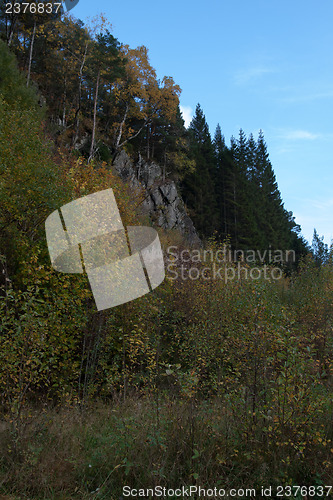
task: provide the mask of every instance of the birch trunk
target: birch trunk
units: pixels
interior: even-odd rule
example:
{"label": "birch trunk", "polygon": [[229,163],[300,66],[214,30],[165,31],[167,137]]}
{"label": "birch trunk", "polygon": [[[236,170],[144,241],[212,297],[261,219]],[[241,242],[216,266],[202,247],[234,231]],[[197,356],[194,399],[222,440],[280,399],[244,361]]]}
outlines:
{"label": "birch trunk", "polygon": [[76,110],[75,119],[75,133],[73,137],[72,145],[75,149],[75,146],[78,140],[79,135],[80,113],[81,109],[82,87],[82,83],[83,67],[84,69],[86,59],[88,46],[88,41],[85,46],[85,48],[83,57],[80,68],[79,75],[79,81],[78,102],[78,109]]}
{"label": "birch trunk", "polygon": [[28,87],[29,86],[31,70],[32,58],[34,44],[36,29],[36,19],[34,19],[34,25],[33,32],[30,45],[29,58],[29,63],[28,70],[27,81],[26,86]]}
{"label": "birch trunk", "polygon": [[96,85],[96,89],[94,102],[94,106],[93,123],[92,138],[90,152],[88,162],[90,162],[93,157],[94,153],[95,143],[96,120],[97,110],[97,104],[99,87],[100,75],[100,69],[98,72]]}

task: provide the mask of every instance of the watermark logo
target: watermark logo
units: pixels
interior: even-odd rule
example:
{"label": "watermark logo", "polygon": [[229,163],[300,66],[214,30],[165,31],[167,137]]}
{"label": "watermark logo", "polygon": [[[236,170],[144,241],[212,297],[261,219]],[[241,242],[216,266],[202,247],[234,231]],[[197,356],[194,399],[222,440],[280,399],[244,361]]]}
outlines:
{"label": "watermark logo", "polygon": [[185,281],[208,280],[221,280],[226,284],[229,282],[244,280],[280,280],[283,276],[283,268],[288,265],[293,264],[296,260],[296,255],[294,250],[273,250],[270,248],[266,250],[232,250],[229,245],[223,245],[223,247],[216,250],[188,249],[179,249],[175,246],[171,246],[167,249],[166,256],[166,268],[168,272],[168,278],[172,281],[180,280]]}
{"label": "watermark logo", "polygon": [[81,273],[86,272],[98,310],[108,309],[135,299],[150,292],[163,282],[165,275],[163,256],[158,234],[153,228],[131,226],[124,228],[112,189],[108,189],[75,200],[65,205],[51,214],[45,222],[47,243],[51,261],[53,268],[64,273]]}
{"label": "watermark logo", "polygon": [[66,11],[68,12],[74,8],[79,2],[79,0],[64,0],[64,3],[66,7]]}
{"label": "watermark logo", "polygon": [[54,21],[70,11],[79,3],[79,0],[39,0],[28,2],[11,0],[6,3],[5,10],[5,14],[8,15],[21,18],[25,21],[31,23],[32,18],[35,26],[42,25],[50,21]]}

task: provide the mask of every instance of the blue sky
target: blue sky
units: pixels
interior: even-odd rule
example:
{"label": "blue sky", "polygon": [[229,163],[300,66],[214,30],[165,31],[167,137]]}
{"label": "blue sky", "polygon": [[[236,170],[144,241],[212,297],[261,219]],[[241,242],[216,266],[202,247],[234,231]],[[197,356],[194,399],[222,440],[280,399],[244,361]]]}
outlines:
{"label": "blue sky", "polygon": [[128,44],[133,48],[144,44],[149,50],[150,62],[157,71],[158,77],[171,76],[182,89],[181,104],[185,117],[190,117],[199,101],[205,114],[212,136],[219,122],[228,144],[232,134],[237,137],[241,127],[248,136],[252,132],[256,138],[259,129],[263,130],[271,160],[286,209],[293,212],[302,228],[302,233],[311,243],[314,226],[329,244],[333,236],[333,56],[333,1],[327,0],[315,3],[309,0],[261,0],[229,2],[221,0],[211,0],[200,2],[196,0],[141,1],[81,0],[70,13],[84,21],[102,12],[113,25],[112,33],[121,43]]}

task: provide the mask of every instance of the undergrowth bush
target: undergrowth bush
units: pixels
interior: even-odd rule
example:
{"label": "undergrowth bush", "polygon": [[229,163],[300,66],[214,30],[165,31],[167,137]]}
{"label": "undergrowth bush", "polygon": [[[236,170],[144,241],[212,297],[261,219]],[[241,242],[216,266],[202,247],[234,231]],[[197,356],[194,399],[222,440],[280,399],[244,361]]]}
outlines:
{"label": "undergrowth bush", "polygon": [[[191,485],[259,488],[266,485],[302,485],[328,484],[333,473],[332,378],[332,267],[318,268],[310,261],[303,264],[298,274],[282,281],[236,281],[225,283],[166,281],[160,288],[145,297],[103,313],[95,313],[80,325],[80,318],[85,318],[84,305],[89,299],[80,281],[68,296],[60,291],[70,278],[55,274],[39,269],[58,288],[59,300],[67,300],[62,314],[61,302],[57,303],[57,314],[48,306],[49,315],[43,313],[50,292],[40,283],[41,289],[29,288],[20,294],[7,290],[6,302],[2,303],[2,410],[1,439],[2,455],[1,470],[3,491],[31,498],[120,498],[123,486],[150,488],[159,485],[171,488]],[[70,307],[76,318],[65,315]]]}

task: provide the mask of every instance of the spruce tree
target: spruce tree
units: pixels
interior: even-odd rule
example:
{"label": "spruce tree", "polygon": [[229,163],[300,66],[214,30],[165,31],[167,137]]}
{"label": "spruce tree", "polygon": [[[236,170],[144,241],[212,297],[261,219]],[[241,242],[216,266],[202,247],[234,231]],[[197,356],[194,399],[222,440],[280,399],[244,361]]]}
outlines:
{"label": "spruce tree", "polygon": [[214,153],[214,149],[206,120],[203,111],[198,103],[195,113],[189,127],[190,151],[191,156],[195,161],[195,167],[194,172],[189,174],[184,178],[183,185],[183,193],[185,201],[190,211],[197,229],[202,236],[210,236],[214,231],[218,229],[218,222],[219,216],[216,201],[215,189],[216,167]]}
{"label": "spruce tree", "polygon": [[253,152],[249,147],[249,143],[243,130],[240,129],[238,140],[235,142],[234,153],[234,160],[236,164],[237,188],[237,208],[238,212],[237,237],[237,246],[241,249],[247,249],[252,248],[255,244],[257,229],[254,206],[256,202],[250,181],[249,180],[249,173],[252,167],[251,160],[253,161]]}
{"label": "spruce tree", "polygon": [[227,170],[226,165],[226,150],[225,139],[222,134],[220,125],[218,124],[216,128],[213,143],[214,148],[216,169],[215,182],[216,201],[217,205],[219,222],[218,230],[222,238],[227,236],[227,215],[226,192],[226,174]]}
{"label": "spruce tree", "polygon": [[329,258],[329,251],[328,244],[324,243],[324,236],[320,237],[319,236],[315,228],[314,231],[312,243],[312,254],[313,252],[315,262],[318,267],[328,262]]}

